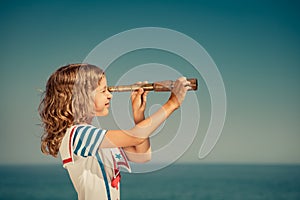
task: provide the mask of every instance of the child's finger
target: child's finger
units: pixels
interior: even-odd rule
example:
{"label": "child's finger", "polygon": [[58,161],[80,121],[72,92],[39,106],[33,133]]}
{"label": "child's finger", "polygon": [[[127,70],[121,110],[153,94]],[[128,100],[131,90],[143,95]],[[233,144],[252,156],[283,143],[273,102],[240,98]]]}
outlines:
{"label": "child's finger", "polygon": [[[138,96],[136,95],[141,95],[143,93],[143,89],[141,88],[139,90],[133,91],[131,93],[131,100],[133,100]],[[134,83],[137,84],[138,84],[138,85],[143,83],[139,81],[139,82]],[[142,91],[140,90],[142,89]]]}
{"label": "child's finger", "polygon": [[[137,96],[138,94],[139,96],[143,94],[144,92],[143,88],[139,88],[136,92],[137,92]],[[139,85],[142,85],[143,83],[140,81],[135,84]]]}
{"label": "child's finger", "polygon": [[[144,91],[143,89],[143,97],[146,96],[148,96],[146,95],[150,92],[148,91]],[[147,84],[149,82],[147,81],[143,81],[143,84]]]}
{"label": "child's finger", "polygon": [[145,91],[143,94],[142,99],[143,97],[143,101],[146,101],[147,100],[147,96],[149,92],[150,91]]}
{"label": "child's finger", "polygon": [[133,101],[136,97],[137,92],[136,91],[132,91],[131,94],[131,100]]}
{"label": "child's finger", "polygon": [[149,92],[150,91],[145,91],[142,96],[142,107],[145,107],[146,105],[147,99],[147,95]]}
{"label": "child's finger", "polygon": [[138,93],[140,95],[142,95],[144,93],[144,89],[143,88],[139,88]]}

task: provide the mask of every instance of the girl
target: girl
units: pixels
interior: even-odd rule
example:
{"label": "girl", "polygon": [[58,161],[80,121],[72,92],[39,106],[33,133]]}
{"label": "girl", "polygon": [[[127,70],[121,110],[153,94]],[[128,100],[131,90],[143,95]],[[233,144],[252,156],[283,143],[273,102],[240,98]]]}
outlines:
{"label": "girl", "polygon": [[96,66],[88,64],[71,64],[60,68],[51,75],[47,82],[45,92],[39,107],[39,111],[44,131],[41,141],[41,149],[43,153],[57,157],[58,151],[63,161],[63,165],[67,170],[80,200],[84,199],[88,200],[105,199],[120,199],[119,184],[120,178],[119,167],[124,166],[130,171],[128,160],[134,162],[145,162],[151,159],[151,151],[149,137],[154,130],[169,117],[172,112],[179,108],[184,99],[190,83],[183,77],[176,80],[169,99],[156,113],[145,119],[144,115],[147,93],[142,88],[131,93],[132,108],[135,126],[128,130],[102,130],[91,125],[93,117],[98,116],[106,116],[109,112],[110,101],[113,95],[107,90],[107,81],[104,72]]}

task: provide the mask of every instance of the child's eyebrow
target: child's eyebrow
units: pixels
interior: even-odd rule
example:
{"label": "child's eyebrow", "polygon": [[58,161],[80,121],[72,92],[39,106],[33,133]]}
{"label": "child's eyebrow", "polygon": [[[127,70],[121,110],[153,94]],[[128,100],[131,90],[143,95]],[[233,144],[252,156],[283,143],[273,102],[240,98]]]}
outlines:
{"label": "child's eyebrow", "polygon": [[103,90],[107,88],[107,86],[103,86],[105,87],[101,87],[101,90]]}

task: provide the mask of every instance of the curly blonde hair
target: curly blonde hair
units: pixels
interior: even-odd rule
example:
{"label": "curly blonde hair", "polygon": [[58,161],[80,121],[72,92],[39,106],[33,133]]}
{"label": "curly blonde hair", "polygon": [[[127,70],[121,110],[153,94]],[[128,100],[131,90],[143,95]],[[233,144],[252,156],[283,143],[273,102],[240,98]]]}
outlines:
{"label": "curly blonde hair", "polygon": [[50,76],[47,82],[45,91],[38,109],[42,121],[43,133],[41,139],[41,150],[44,154],[51,155],[55,157],[57,156],[62,139],[64,136],[67,129],[73,125],[84,123],[90,123],[94,115],[94,107],[93,92],[99,84],[104,74],[103,70],[94,65],[80,63],[78,64],[71,64],[61,67]]}

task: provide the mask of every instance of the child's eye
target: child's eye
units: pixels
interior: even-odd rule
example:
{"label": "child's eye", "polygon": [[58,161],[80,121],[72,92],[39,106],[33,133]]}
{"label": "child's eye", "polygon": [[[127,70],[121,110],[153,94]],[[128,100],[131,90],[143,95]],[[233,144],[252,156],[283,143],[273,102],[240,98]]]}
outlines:
{"label": "child's eye", "polygon": [[107,88],[105,88],[101,90],[101,93],[105,93],[107,90]]}

